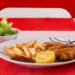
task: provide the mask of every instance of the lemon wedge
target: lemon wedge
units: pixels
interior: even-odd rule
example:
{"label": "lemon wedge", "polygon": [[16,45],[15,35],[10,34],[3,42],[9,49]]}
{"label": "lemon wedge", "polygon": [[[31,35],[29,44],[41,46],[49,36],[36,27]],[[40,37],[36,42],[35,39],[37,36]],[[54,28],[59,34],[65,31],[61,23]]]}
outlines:
{"label": "lemon wedge", "polygon": [[35,57],[35,62],[38,63],[50,63],[54,62],[56,57],[55,58],[55,53],[52,51],[43,51],[38,53],[37,53]]}

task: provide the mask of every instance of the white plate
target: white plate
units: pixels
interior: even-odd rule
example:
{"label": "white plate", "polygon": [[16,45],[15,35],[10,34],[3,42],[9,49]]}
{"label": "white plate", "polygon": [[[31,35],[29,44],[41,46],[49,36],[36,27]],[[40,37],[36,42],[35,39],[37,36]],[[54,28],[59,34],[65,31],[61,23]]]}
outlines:
{"label": "white plate", "polygon": [[[40,68],[47,67],[51,67],[63,65],[68,64],[75,62],[75,60],[68,61],[64,62],[57,62],[46,64],[41,64],[33,63],[23,62],[11,60],[10,57],[8,57],[0,53],[0,57],[5,60],[11,62],[15,64],[17,64],[30,67],[34,67],[38,68],[36,67]],[[17,43],[23,42],[27,42],[35,39],[36,40],[42,42],[46,41],[50,41],[48,37],[40,38],[39,37],[35,38],[31,37],[29,37],[22,39],[18,39],[4,42],[0,44],[0,51],[3,51],[4,46],[8,46],[13,45],[13,44],[19,42]],[[63,40],[64,40],[64,39],[63,38]]]}

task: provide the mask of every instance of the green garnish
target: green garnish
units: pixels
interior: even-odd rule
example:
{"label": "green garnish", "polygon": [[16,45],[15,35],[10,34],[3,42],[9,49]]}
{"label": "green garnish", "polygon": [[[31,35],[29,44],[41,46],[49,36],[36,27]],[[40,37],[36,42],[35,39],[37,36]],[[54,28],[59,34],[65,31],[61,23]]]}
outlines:
{"label": "green garnish", "polygon": [[12,27],[13,23],[12,22],[8,23],[7,20],[7,18],[5,16],[0,22],[0,36],[12,35],[17,33],[17,30],[13,30]]}

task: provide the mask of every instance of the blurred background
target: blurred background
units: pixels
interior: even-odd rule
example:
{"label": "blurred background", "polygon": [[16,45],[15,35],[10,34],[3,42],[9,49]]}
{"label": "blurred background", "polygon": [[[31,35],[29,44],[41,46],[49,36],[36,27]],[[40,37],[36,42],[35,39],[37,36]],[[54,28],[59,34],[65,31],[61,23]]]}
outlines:
{"label": "blurred background", "polygon": [[64,8],[70,12],[73,18],[75,17],[75,1],[73,0],[0,0],[0,10],[7,7],[26,7],[35,8],[33,7],[39,8],[37,7],[44,8]]}

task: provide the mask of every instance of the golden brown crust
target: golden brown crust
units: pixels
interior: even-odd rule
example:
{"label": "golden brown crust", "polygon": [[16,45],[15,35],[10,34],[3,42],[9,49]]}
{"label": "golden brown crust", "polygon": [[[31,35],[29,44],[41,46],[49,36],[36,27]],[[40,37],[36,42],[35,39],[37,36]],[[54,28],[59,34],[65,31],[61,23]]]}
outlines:
{"label": "golden brown crust", "polygon": [[67,43],[66,45],[66,43],[56,42],[48,42],[40,43],[34,40],[26,43],[17,43],[12,46],[8,47],[5,47],[5,50],[6,52],[12,59],[24,61],[29,60],[27,61],[31,60],[29,61],[35,61],[35,56],[38,52],[43,51],[50,50],[54,51],[57,59],[59,58],[61,60],[70,60],[75,58],[75,45]]}

